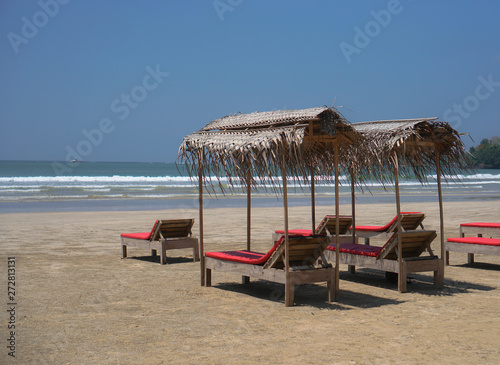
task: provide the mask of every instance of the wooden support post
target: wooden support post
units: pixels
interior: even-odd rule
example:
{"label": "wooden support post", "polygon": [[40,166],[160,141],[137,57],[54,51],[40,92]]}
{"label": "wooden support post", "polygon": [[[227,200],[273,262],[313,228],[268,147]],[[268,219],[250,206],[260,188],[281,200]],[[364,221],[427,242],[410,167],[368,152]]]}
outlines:
{"label": "wooden support post", "polygon": [[434,283],[436,288],[440,289],[444,287],[444,271],[445,261],[449,263],[449,253],[445,252],[444,227],[443,205],[442,196],[441,179],[440,156],[439,146],[436,143],[435,147],[436,161],[436,168],[438,191],[439,200],[440,222],[440,229],[441,257],[439,277],[438,278],[436,273]]}
{"label": "wooden support post", "polygon": [[334,159],[335,169],[335,203],[336,225],[336,240],[335,271],[335,296],[334,300],[337,301],[339,300],[339,272],[340,260],[339,243],[340,239],[339,230],[339,184],[339,163],[338,152],[339,150],[337,141],[336,140],[334,145],[335,151]]}
{"label": "wooden support post", "polygon": [[316,225],[315,224],[315,218],[316,214],[315,209],[315,177],[314,172],[315,171],[311,170],[311,202],[312,222],[312,231],[314,234]]}
{"label": "wooden support post", "polygon": [[199,195],[199,249],[200,255],[201,277],[201,285],[204,286],[208,284],[205,281],[205,267],[204,244],[204,235],[203,237],[204,232],[203,211],[203,162],[204,156],[203,149],[199,150],[198,163]]}
{"label": "wooden support post", "polygon": [[350,169],[351,181],[351,208],[352,208],[351,212],[352,216],[352,231],[353,243],[355,239],[356,231],[355,226],[356,222],[355,215],[356,217],[355,200],[355,182],[354,173],[352,169]]}
{"label": "wooden support post", "polygon": [[246,180],[247,186],[247,250],[250,251],[251,249],[251,171],[251,167],[249,162],[248,161],[247,178],[247,182]]}
{"label": "wooden support post", "polygon": [[398,247],[397,251],[398,257],[397,256],[399,270],[398,277],[398,292],[406,292],[406,279],[407,273],[405,267],[403,267],[402,252],[402,238],[401,215],[400,199],[399,182],[399,174],[398,157],[395,151],[393,156],[394,160],[394,171],[395,185],[396,199],[397,221],[398,242],[397,247]]}
{"label": "wooden support post", "polygon": [[[352,232],[351,230],[352,238],[352,243],[356,242],[355,216],[355,186],[354,173],[351,167],[350,171],[351,187],[351,203],[352,225]],[[348,270],[350,274],[354,274],[355,272],[355,266],[353,265],[348,265]]]}
{"label": "wooden support post", "polygon": [[[251,171],[251,166],[249,160],[247,163],[247,175],[246,179],[247,189],[247,250],[250,251],[251,249],[251,178],[252,180]],[[250,281],[250,277],[248,276],[242,276],[242,283],[247,285]]]}
{"label": "wooden support post", "polygon": [[293,306],[294,302],[294,291],[293,282],[290,273],[289,250],[289,238],[288,211],[287,188],[287,177],[286,170],[285,149],[284,145],[283,151],[282,164],[281,168],[282,172],[283,196],[284,211],[285,239],[285,273],[286,277],[285,282],[285,307]]}

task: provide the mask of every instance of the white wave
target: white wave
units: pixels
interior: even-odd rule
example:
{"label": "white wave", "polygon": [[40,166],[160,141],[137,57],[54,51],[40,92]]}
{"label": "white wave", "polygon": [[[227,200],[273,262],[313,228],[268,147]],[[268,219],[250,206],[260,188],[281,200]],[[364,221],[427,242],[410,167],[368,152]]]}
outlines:
{"label": "white wave", "polygon": [[0,177],[0,183],[71,183],[75,182],[88,183],[115,183],[119,182],[130,183],[148,183],[155,182],[159,183],[172,182],[189,182],[192,180],[188,177],[174,176],[148,177],[150,176],[120,176],[117,175],[113,176],[49,176],[15,177]]}
{"label": "white wave", "polygon": [[[471,179],[478,180],[499,180],[500,182],[500,174],[484,174],[478,173],[480,174],[464,175],[461,174],[457,175],[446,175],[441,178],[445,179],[449,179],[468,180],[473,180]],[[437,175],[428,175],[427,178],[437,179]]]}

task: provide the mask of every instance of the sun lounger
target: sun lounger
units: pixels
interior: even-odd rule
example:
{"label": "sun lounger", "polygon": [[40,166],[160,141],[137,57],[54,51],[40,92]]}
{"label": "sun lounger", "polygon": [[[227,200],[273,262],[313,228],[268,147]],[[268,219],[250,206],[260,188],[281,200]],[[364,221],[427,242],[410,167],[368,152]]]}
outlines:
{"label": "sun lounger", "polygon": [[495,255],[500,255],[500,239],[492,237],[500,237],[500,223],[476,222],[471,223],[464,223],[460,224],[460,238],[448,238],[445,246],[446,254],[446,264],[449,265],[449,251],[462,252],[466,252],[468,255],[468,263],[470,264],[474,263],[474,254]]}
{"label": "sun lounger", "polygon": [[481,237],[500,238],[500,223],[476,222],[471,223],[464,223],[460,224],[460,237],[472,236],[478,235],[476,236]]}
{"label": "sun lounger", "polygon": [[[245,250],[241,251],[205,252],[206,287],[211,286],[211,274],[212,270],[242,274],[245,279],[249,277],[285,284],[285,296],[288,295],[288,302],[285,297],[285,304],[294,305],[294,286],[308,283],[327,282],[328,300],[333,301],[335,292],[335,270],[324,258],[323,253],[328,245],[328,240],[326,236],[311,235],[306,237],[302,236],[289,236],[289,257],[290,269],[288,275],[284,269],[285,239],[283,235],[268,253],[261,253]],[[317,260],[322,257],[324,261],[322,265],[318,265]]]}
{"label": "sun lounger", "polygon": [[[289,235],[295,235],[306,236],[314,234],[321,235],[325,235],[333,237],[337,236],[336,235],[336,215],[326,215],[314,231],[305,229],[295,229],[289,230]],[[339,216],[339,235],[346,235],[350,230],[352,223],[352,216]],[[273,236],[273,242],[275,242],[284,234],[284,230],[276,230]]]}
{"label": "sun lounger", "polygon": [[177,249],[193,248],[194,261],[199,261],[199,254],[198,239],[191,236],[191,229],[194,223],[194,219],[176,219],[174,220],[157,220],[150,232],[138,233],[121,233],[122,258],[127,258],[127,246],[151,249],[152,256],[156,256],[158,250],[160,253],[160,262],[162,265],[166,264],[166,250]]}
{"label": "sun lounger", "polygon": [[[444,280],[444,274],[442,270],[441,259],[434,255],[431,249],[430,245],[437,235],[435,231],[415,230],[402,232],[402,260],[401,265],[398,261],[397,249],[398,245],[398,232],[393,233],[384,246],[380,247],[354,243],[348,244],[340,244],[339,252],[340,250],[339,260],[341,264],[346,264],[354,267],[358,266],[375,269],[398,274],[398,290],[401,292],[406,292],[406,277],[408,273],[417,272],[434,271],[434,285],[438,288],[442,287]],[[330,260],[335,260],[335,245],[330,245],[325,252],[325,256]],[[430,254],[425,256],[420,256],[425,250]]]}
{"label": "sun lounger", "polygon": [[[468,263],[470,264],[474,263],[474,254],[495,255],[500,256],[500,239],[491,238],[483,237],[460,237],[458,238],[448,238],[446,242],[446,252],[454,251],[457,252],[466,252],[468,255]],[[449,261],[446,262],[449,264]]]}
{"label": "sun lounger", "polygon": [[[365,238],[365,244],[369,244],[370,237],[377,237],[386,239],[390,237],[397,229],[397,216],[395,216],[390,222],[383,226],[355,226],[356,236]],[[419,227],[424,228],[422,223],[425,218],[425,214],[418,212],[401,212],[401,225],[404,231],[415,230]]]}

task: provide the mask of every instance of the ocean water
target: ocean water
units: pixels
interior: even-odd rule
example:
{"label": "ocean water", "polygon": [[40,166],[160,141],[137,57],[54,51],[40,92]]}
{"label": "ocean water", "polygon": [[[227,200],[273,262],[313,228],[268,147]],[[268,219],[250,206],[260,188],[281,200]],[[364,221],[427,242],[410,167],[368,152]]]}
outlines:
{"label": "ocean water", "polygon": [[[86,210],[127,210],[160,209],[183,207],[197,208],[198,200],[198,182],[189,177],[184,166],[171,163],[64,162],[18,161],[0,161],[0,212]],[[444,197],[448,200],[480,200],[491,199],[500,200],[500,170],[480,170],[479,172],[444,177],[442,183]],[[437,196],[437,187],[434,175],[429,175],[427,184],[422,184],[414,179],[400,179],[400,187],[402,201],[435,201]],[[378,182],[369,181],[364,188],[356,191],[357,202],[369,203],[394,202],[394,190],[392,186],[384,186]],[[246,194],[243,187],[237,187],[224,197],[220,188],[217,184],[210,189],[216,194],[206,195],[204,204],[211,206],[245,206]],[[252,195],[252,206],[275,206],[281,204],[280,198],[275,195],[269,185],[259,185]],[[291,204],[304,205],[310,204],[308,185],[290,181],[288,191]],[[334,186],[328,181],[316,181],[316,196],[317,204],[334,204]],[[349,203],[351,199],[350,185],[346,177],[341,177],[340,198],[342,203]],[[222,180],[222,186],[226,185],[227,181]]]}

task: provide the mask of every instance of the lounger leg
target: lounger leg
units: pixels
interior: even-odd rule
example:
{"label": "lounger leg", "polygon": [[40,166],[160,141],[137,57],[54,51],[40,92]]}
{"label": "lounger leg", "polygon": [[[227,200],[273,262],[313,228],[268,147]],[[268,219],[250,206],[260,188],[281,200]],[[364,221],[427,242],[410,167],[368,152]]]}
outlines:
{"label": "lounger leg", "polygon": [[443,289],[444,287],[444,273],[443,268],[441,264],[439,264],[438,269],[439,270],[434,271],[434,285],[435,289]]}
{"label": "lounger leg", "polygon": [[445,254],[445,262],[448,267],[449,264],[449,251],[446,251]]}
{"label": "lounger leg", "polygon": [[122,243],[122,257],[123,259],[127,258],[127,246]]}
{"label": "lounger leg", "polygon": [[353,265],[348,265],[348,270],[350,274],[355,274],[355,266]]}
{"label": "lounger leg", "polygon": [[[473,264],[474,262],[474,254],[472,253],[468,253],[468,264]],[[483,235],[481,234],[476,235],[479,237],[483,237]]]}
{"label": "lounger leg", "polygon": [[330,278],[327,282],[328,297],[328,301],[330,302],[334,302],[338,299],[335,297],[336,291],[335,282],[335,270],[331,269],[332,273]]}
{"label": "lounger leg", "polygon": [[196,244],[193,248],[194,263],[195,262],[196,262],[200,261],[199,250],[198,244]]}
{"label": "lounger leg", "polygon": [[205,274],[205,285],[206,287],[210,287],[211,285],[211,272],[212,270],[210,269],[206,269]]}
{"label": "lounger leg", "polygon": [[290,280],[290,281],[285,284],[285,306],[288,307],[293,306],[294,304],[294,286],[293,281]]}
{"label": "lounger leg", "polygon": [[407,291],[407,266],[404,262],[400,264],[398,278],[398,291],[401,293],[406,293]]}
{"label": "lounger leg", "polygon": [[153,249],[151,251],[151,255],[152,257],[156,257],[157,255],[157,250]]}
{"label": "lounger leg", "polygon": [[249,284],[250,282],[250,277],[248,276],[242,276],[242,284]]}
{"label": "lounger leg", "polygon": [[160,262],[163,266],[164,265],[167,263],[166,250],[166,242],[161,242]]}

